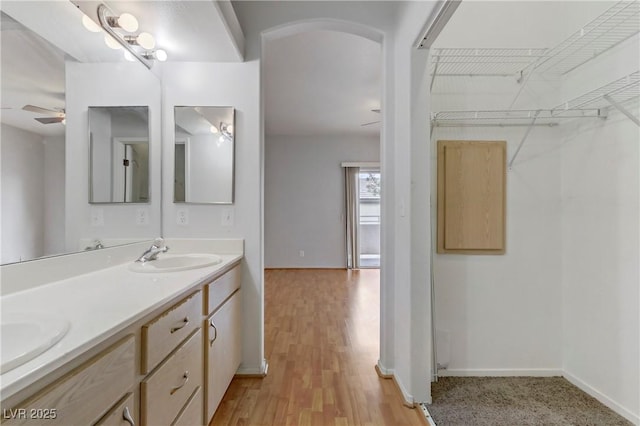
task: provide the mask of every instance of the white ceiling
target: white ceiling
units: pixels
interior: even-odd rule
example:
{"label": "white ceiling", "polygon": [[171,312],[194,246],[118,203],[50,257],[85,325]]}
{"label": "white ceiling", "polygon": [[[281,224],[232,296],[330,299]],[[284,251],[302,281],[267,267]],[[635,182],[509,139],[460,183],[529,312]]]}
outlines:
{"label": "white ceiling", "polygon": [[6,124],[42,135],[64,135],[64,125],[60,123],[48,124],[43,124],[36,121],[34,117],[46,117],[46,115],[23,111],[22,106],[29,104],[55,110],[63,110],[65,105],[65,98],[64,53],[7,16],[2,13],[1,30],[1,60],[2,68],[0,92],[1,96],[1,121]]}
{"label": "white ceiling", "polygon": [[358,36],[334,31],[312,31],[268,41],[264,53],[265,103],[265,131],[267,135],[379,135],[380,124],[365,126],[361,124],[379,120],[381,115],[370,110],[380,108],[382,55],[380,44]]}
{"label": "white ceiling", "polygon": [[618,1],[480,1],[468,0],[461,2],[452,17],[434,43],[433,48],[551,48],[558,44],[597,17]]}

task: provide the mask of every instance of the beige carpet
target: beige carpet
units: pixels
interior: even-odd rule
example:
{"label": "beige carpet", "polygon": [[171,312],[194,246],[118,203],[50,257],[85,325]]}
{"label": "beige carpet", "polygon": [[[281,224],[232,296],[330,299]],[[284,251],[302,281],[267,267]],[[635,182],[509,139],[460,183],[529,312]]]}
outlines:
{"label": "beige carpet", "polygon": [[445,377],[432,384],[432,394],[433,404],[426,406],[438,426],[515,426],[536,425],[565,426],[569,425],[584,426],[627,426],[631,423],[573,385],[563,378],[559,377]]}

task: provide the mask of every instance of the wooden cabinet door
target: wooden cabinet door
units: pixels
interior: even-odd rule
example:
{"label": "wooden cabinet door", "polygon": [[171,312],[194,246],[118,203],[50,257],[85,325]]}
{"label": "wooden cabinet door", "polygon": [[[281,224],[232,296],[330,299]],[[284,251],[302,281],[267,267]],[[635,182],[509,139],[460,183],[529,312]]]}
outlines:
{"label": "wooden cabinet door", "polygon": [[207,408],[207,421],[210,421],[236,372],[241,362],[241,291],[237,290],[207,321],[206,326],[207,331],[206,348],[206,366],[207,394],[206,398]]}
{"label": "wooden cabinet door", "polygon": [[501,254],[505,251],[506,169],[506,141],[438,141],[438,253]]}
{"label": "wooden cabinet door", "polygon": [[2,423],[6,425],[45,425],[49,426],[88,425],[93,424],[97,421],[130,390],[134,382],[135,364],[135,344],[133,335],[127,337],[84,364],[22,404],[12,409],[4,409]]}

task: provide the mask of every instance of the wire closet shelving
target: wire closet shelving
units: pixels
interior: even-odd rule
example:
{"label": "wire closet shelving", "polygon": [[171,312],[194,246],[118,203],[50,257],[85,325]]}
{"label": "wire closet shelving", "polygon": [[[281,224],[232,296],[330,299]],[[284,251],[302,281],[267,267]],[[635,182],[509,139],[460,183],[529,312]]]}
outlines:
{"label": "wire closet shelving", "polygon": [[[589,23],[553,48],[481,49],[434,48],[431,52],[431,62],[432,88],[436,78],[442,77],[477,76],[514,76],[521,85],[521,91],[533,74],[557,77],[564,75],[606,52],[640,32],[640,1],[620,1]],[[624,105],[640,96],[640,70],[631,74],[551,108],[531,110],[512,110],[515,99],[508,108],[501,110],[457,111],[442,111],[431,114],[432,127],[533,126],[555,126],[565,119],[592,118],[605,118],[610,108],[618,109],[639,125],[638,120],[625,109]]]}

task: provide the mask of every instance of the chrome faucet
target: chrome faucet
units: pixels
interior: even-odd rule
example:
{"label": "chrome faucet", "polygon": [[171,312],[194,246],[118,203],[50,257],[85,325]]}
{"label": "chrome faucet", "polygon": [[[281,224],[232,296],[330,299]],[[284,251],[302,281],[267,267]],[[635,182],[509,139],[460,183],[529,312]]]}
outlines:
{"label": "chrome faucet", "polygon": [[158,254],[167,252],[170,248],[165,245],[163,238],[156,238],[150,248],[149,248],[135,261],[143,263],[149,261],[155,260],[157,258]]}
{"label": "chrome faucet", "polygon": [[87,251],[96,250],[104,248],[104,246],[99,239],[96,239],[93,243],[93,244],[86,247],[85,248],[84,250]]}

